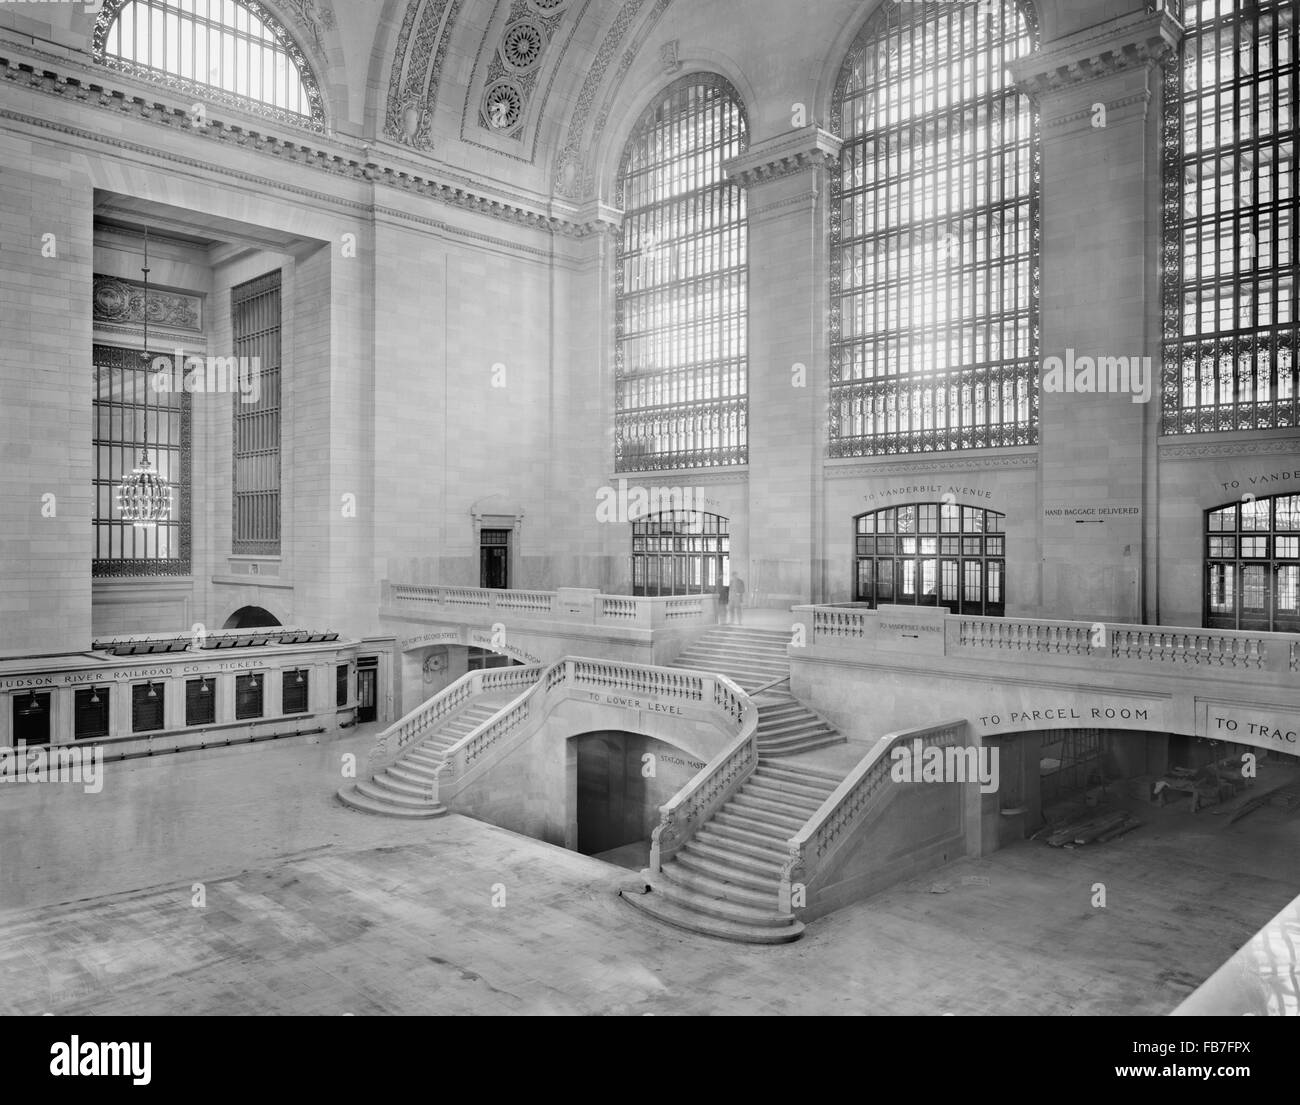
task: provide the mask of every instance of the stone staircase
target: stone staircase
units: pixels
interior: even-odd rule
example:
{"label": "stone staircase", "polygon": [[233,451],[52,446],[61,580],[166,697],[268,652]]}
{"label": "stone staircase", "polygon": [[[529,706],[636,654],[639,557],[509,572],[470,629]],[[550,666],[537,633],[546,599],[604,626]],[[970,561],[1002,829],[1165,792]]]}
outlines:
{"label": "stone staircase", "polygon": [[[789,676],[788,633],[740,626],[720,626],[710,630],[698,641],[683,651],[669,666],[709,671],[726,675],[748,691]],[[758,738],[760,754],[767,757],[788,756],[843,742],[845,738],[830,724],[789,694],[787,684],[780,684],[757,699],[759,710]]]}
{"label": "stone staircase", "polygon": [[510,696],[493,694],[478,697],[404,752],[392,765],[379,771],[370,780],[361,780],[338,791],[338,797],[347,806],[365,812],[401,818],[432,818],[448,813],[447,809],[433,799],[431,789],[445,752],[471,731],[489,718],[510,700]]}
{"label": "stone staircase", "polygon": [[804,926],[795,917],[778,912],[779,879],[789,840],[834,791],[841,780],[831,773],[767,761],[760,751],[760,762],[750,778],[674,856],[663,863],[661,873],[641,872],[647,892],[621,891],[623,897],[635,907],[669,925],[737,942],[770,944],[790,942],[801,936]]}
{"label": "stone staircase", "polygon": [[715,627],[683,651],[667,666],[714,672],[726,675],[746,691],[789,675],[788,647],[790,640],[789,632],[727,625]]}

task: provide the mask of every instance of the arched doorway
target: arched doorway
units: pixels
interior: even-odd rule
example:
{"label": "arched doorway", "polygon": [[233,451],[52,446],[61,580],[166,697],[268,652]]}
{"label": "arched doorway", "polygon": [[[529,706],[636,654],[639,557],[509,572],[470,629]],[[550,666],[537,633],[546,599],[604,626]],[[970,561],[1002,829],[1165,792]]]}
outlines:
{"label": "arched doorway", "polygon": [[223,629],[239,629],[273,627],[281,626],[281,622],[273,614],[261,607],[253,606],[246,606],[237,610],[229,616],[224,625]]}
{"label": "arched doorway", "polygon": [[650,515],[633,521],[632,576],[632,594],[640,596],[662,596],[720,593],[730,584],[729,573],[730,541],[727,518],[702,511],[676,511]]}

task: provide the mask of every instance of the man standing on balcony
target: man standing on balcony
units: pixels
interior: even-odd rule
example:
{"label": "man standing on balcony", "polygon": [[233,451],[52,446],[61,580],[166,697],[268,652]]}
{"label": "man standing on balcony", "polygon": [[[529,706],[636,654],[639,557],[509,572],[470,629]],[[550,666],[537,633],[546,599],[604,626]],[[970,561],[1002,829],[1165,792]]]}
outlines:
{"label": "man standing on balcony", "polygon": [[737,624],[743,624],[743,603],[745,591],[745,584],[743,579],[738,575],[733,574],[730,581],[729,598],[729,611],[728,622],[733,621]]}

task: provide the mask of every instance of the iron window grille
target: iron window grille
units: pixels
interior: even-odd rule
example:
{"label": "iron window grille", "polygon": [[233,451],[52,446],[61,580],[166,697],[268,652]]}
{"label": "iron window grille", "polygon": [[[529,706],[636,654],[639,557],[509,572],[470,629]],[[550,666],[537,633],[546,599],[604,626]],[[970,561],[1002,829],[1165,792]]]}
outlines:
{"label": "iron window grille", "polygon": [[1300,413],[1295,356],[1297,221],[1294,109],[1297,91],[1297,0],[1170,0],[1171,10],[1186,28],[1180,47],[1165,64],[1163,85],[1162,430],[1166,435],[1296,427]]}
{"label": "iron window grille", "polygon": [[832,109],[832,129],[844,139],[839,171],[831,175],[830,229],[830,456],[851,457],[1035,444],[1038,432],[1040,147],[1038,110],[1012,83],[1006,64],[1034,49],[1038,34],[1032,6],[1012,0],[965,4],[920,4],[885,0],[858,36],[841,70]]}
{"label": "iron window grille", "polygon": [[716,75],[694,74],[676,81],[641,116],[625,149],[618,180],[618,201],[625,213],[616,253],[615,463],[617,471],[648,471],[738,465],[747,462],[747,220],[745,191],[725,176],[722,163],[747,149],[747,118],[739,96],[727,81]]}

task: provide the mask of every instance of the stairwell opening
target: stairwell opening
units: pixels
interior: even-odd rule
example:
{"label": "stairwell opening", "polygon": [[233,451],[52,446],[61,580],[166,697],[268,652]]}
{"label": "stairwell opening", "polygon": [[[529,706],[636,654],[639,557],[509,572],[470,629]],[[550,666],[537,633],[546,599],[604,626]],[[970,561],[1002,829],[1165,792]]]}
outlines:
{"label": "stairwell opening", "polygon": [[597,731],[573,736],[568,744],[570,794],[568,842],[571,849],[621,867],[639,871],[648,864],[651,836],[660,819],[660,810],[705,764],[692,755],[657,738],[625,731]]}

